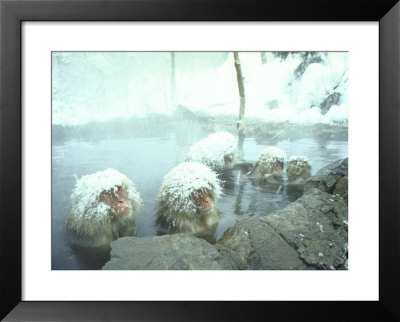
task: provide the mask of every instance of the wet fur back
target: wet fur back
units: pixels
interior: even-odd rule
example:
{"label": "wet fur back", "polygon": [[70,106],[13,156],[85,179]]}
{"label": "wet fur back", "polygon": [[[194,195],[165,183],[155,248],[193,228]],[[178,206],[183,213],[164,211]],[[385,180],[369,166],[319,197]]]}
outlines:
{"label": "wet fur back", "polygon": [[167,198],[163,199],[164,200],[159,200],[156,211],[157,223],[165,232],[170,233],[176,233],[180,232],[185,233],[193,233],[195,234],[207,229],[217,224],[221,216],[220,212],[216,209],[214,209],[208,213],[202,214],[197,212],[183,211],[178,211],[172,206]]}
{"label": "wet fur back", "polygon": [[118,218],[113,217],[111,213],[106,219],[100,221],[95,218],[88,218],[83,220],[82,218],[71,215],[67,221],[67,232],[70,243],[86,247],[96,247],[109,244],[111,241],[121,237],[130,236],[134,236],[136,226],[133,211],[124,217]]}

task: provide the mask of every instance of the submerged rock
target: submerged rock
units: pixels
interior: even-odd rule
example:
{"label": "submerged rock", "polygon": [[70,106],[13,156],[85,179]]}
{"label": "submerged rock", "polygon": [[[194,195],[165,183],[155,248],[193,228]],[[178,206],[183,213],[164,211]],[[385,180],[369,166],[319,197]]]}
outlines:
{"label": "submerged rock", "polygon": [[190,235],[180,234],[169,235],[150,237],[127,237],[111,242],[111,260],[103,266],[103,270],[228,270],[233,268],[229,262],[210,244],[204,240]]}

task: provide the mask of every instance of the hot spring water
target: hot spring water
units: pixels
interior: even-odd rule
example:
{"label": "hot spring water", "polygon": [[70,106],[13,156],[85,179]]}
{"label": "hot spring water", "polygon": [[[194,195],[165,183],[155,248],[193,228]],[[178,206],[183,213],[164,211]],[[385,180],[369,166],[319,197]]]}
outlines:
{"label": "hot spring water", "polygon": [[[101,268],[107,259],[97,255],[94,250],[86,262],[79,261],[66,242],[65,222],[68,215],[70,204],[70,196],[75,183],[75,178],[109,168],[114,168],[133,180],[144,201],[144,205],[137,219],[136,232],[139,237],[156,235],[154,210],[156,200],[163,177],[176,165],[184,161],[190,145],[183,145],[175,137],[159,138],[107,140],[93,142],[69,140],[62,145],[54,145],[52,152],[52,269],[72,269]],[[217,204],[217,208],[225,215],[217,228],[217,238],[221,236],[226,229],[233,225],[238,217],[266,215],[287,205],[298,197],[284,187],[274,186],[262,187],[255,185],[239,170],[235,170],[221,177],[224,181],[223,188],[224,194]],[[332,162],[348,156],[348,146],[347,141],[323,141],[311,138],[306,138],[293,141],[287,140],[280,141],[275,145],[286,152],[287,156],[296,155],[303,155],[308,158],[313,168],[312,174]],[[253,138],[249,138],[244,141],[243,152],[237,158],[247,162],[256,162],[260,151],[269,144],[257,144]]]}

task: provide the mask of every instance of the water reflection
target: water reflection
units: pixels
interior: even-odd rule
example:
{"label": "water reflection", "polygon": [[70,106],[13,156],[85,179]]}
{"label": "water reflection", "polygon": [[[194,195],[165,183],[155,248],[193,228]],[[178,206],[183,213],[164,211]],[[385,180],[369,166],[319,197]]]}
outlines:
{"label": "water reflection", "polygon": [[[66,241],[65,224],[70,205],[70,196],[75,182],[75,178],[109,168],[114,168],[133,180],[144,201],[143,207],[137,219],[137,236],[152,236],[156,235],[155,219],[154,212],[156,200],[163,177],[174,167],[184,160],[191,145],[201,138],[193,135],[177,140],[174,136],[158,138],[109,140],[97,141],[65,141],[63,145],[53,146],[52,153],[52,269],[92,269],[99,268],[109,258],[103,254],[98,256],[93,252],[88,257],[84,258],[68,246]],[[223,182],[223,196],[216,206],[224,215],[217,229],[216,235],[218,239],[228,227],[234,225],[236,218],[243,216],[255,216],[266,215],[276,210],[281,209],[300,196],[302,192],[294,187],[275,185],[257,185],[244,175],[247,167],[226,172],[221,175]],[[334,161],[348,155],[347,141],[325,141],[309,138],[294,140],[285,140],[277,142],[276,146],[285,151],[288,156],[295,155],[304,155],[309,159],[312,166],[312,175],[321,168]],[[244,140],[243,150],[238,156],[238,161],[255,163],[261,150],[270,143],[258,144],[251,137]],[[284,172],[284,182],[288,178]]]}

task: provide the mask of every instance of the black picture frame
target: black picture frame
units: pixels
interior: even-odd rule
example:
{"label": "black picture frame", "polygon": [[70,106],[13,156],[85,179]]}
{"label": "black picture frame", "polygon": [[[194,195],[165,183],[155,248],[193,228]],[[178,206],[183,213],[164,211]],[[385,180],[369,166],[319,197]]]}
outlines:
{"label": "black picture frame", "polygon": [[[396,321],[400,319],[400,287],[399,280],[400,272],[399,259],[400,255],[399,198],[399,88],[399,73],[400,6],[397,0],[249,0],[152,0],[148,1],[56,0],[50,1],[28,0],[0,0],[0,59],[1,65],[0,88],[0,302],[0,317],[8,321],[59,321],[63,320],[84,321],[110,320],[115,321],[176,321],[251,321],[255,320],[290,321]],[[22,177],[21,168],[21,130],[21,22],[26,21],[115,21],[323,21],[379,21],[379,128],[379,177],[379,301],[365,302],[133,302],[70,302],[21,302],[21,208]]]}

